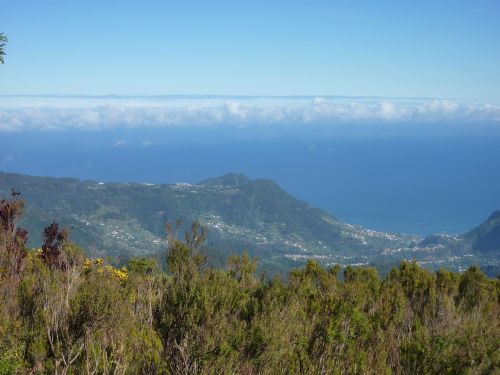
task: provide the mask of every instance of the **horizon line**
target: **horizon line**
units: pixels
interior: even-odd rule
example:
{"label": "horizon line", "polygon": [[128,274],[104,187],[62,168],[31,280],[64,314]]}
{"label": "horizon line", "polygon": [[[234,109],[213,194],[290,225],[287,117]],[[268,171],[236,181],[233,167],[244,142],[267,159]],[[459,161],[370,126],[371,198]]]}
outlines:
{"label": "horizon line", "polygon": [[[68,94],[52,93],[43,93],[39,94],[0,94],[0,98],[78,98],[109,99],[149,98],[159,98],[204,99],[210,98],[217,99],[231,98],[250,99],[311,99],[320,98],[331,99],[335,98],[340,99],[370,99],[425,100],[451,100],[456,101],[461,100],[457,98],[449,97],[419,96],[394,96],[372,95],[348,95],[326,94],[293,94],[289,95],[273,94],[265,94],[261,95],[257,94],[143,94],[84,94],[72,93]],[[474,99],[468,99],[465,101],[481,101]]]}

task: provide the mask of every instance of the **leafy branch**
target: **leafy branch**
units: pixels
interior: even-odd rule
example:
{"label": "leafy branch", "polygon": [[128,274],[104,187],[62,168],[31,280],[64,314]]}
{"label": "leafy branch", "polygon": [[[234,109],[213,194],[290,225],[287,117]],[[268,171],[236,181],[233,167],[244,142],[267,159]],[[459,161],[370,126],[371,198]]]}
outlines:
{"label": "leafy branch", "polygon": [[4,64],[4,57],[6,54],[4,48],[8,40],[8,38],[2,33],[0,33],[0,63]]}

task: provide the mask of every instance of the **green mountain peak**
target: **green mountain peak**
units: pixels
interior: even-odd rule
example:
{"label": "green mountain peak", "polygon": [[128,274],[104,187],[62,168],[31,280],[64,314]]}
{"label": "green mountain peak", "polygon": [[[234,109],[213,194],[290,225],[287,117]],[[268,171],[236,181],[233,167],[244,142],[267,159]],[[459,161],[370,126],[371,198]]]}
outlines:
{"label": "green mountain peak", "polygon": [[204,180],[196,185],[210,185],[215,186],[213,185],[226,186],[242,186],[247,184],[252,181],[245,175],[240,173],[228,173],[221,176]]}

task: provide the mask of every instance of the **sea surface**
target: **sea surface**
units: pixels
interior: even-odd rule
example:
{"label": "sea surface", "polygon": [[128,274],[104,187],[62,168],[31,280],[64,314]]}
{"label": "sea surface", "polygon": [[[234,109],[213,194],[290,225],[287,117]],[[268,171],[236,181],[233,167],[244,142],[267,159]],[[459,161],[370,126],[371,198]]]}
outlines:
{"label": "sea surface", "polygon": [[404,232],[424,235],[438,232],[461,233],[481,223],[496,209],[500,209],[500,131],[435,131],[430,128],[380,132],[375,128],[333,132],[326,127],[295,127],[295,128],[261,127],[256,131],[250,128],[227,127],[145,128],[93,131],[76,130],[15,132],[0,134],[0,170],[38,176],[71,177],[107,182],[139,182],[158,183],[187,182],[194,183],[230,172],[242,173],[253,179],[266,178],[274,180],[292,195],[313,205],[324,209],[346,222],[384,231]]}

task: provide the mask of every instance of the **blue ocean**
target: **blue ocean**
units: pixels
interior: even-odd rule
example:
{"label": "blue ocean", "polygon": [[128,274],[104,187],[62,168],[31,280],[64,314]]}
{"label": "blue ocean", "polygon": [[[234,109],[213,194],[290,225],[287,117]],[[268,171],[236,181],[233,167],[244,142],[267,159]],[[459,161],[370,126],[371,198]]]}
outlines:
{"label": "blue ocean", "polygon": [[0,141],[0,170],[38,176],[69,177],[110,182],[141,182],[158,183],[187,182],[194,183],[230,172],[240,172],[253,179],[260,178],[272,179],[293,196],[326,210],[345,222],[379,230],[412,233],[423,235],[438,232],[461,233],[484,221],[494,209],[500,209],[500,132],[484,130],[480,132],[422,131],[365,131],[329,131],[327,127],[311,129],[305,126],[282,128],[278,127],[260,128],[203,127],[159,129],[131,129],[90,131],[76,130],[2,133]]}

